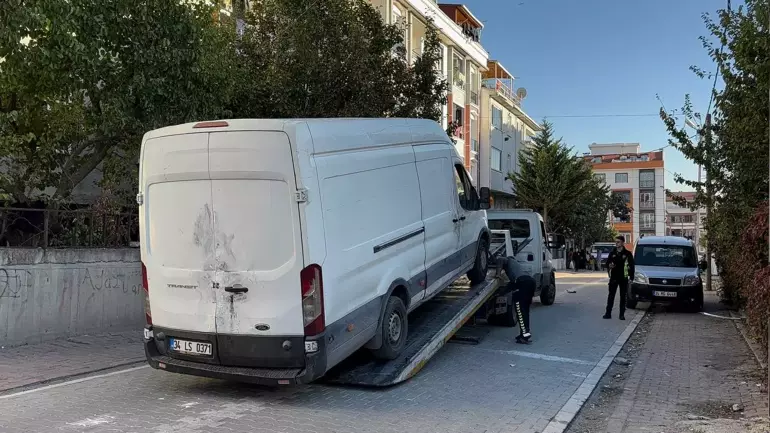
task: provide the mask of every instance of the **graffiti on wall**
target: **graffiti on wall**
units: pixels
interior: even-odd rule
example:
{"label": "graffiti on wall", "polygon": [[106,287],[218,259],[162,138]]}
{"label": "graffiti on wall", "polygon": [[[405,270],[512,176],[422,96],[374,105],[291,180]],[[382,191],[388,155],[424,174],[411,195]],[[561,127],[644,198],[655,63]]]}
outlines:
{"label": "graffiti on wall", "polygon": [[[139,269],[110,268],[67,268],[62,272],[71,273],[77,276],[77,283],[82,289],[91,290],[97,292],[104,290],[118,290],[124,294],[130,294],[138,295],[142,292],[141,281],[141,273]],[[51,285],[49,270],[41,269],[0,268],[0,298],[23,298],[26,292],[32,289],[36,283],[44,287]],[[65,285],[61,290],[67,290]]]}

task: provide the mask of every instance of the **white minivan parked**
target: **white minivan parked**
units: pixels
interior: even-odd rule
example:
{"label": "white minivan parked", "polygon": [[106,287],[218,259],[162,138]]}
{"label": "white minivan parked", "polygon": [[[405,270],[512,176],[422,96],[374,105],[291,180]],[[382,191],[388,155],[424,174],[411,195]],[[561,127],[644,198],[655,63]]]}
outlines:
{"label": "white minivan parked", "polygon": [[407,314],[466,273],[474,283],[486,278],[489,240],[485,209],[489,208],[489,189],[475,190],[451,141],[436,121],[413,119],[317,119],[313,120],[228,120],[179,125],[148,132],[142,141],[139,188],[141,252],[146,300],[145,350],[150,366],[168,371],[274,385],[311,382],[363,346],[382,359],[395,359],[405,347],[408,331]]}

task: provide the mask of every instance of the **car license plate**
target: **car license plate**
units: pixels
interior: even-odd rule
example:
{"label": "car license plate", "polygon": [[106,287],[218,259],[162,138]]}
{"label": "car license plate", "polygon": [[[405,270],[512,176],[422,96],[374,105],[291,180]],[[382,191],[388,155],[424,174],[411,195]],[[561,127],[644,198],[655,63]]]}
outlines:
{"label": "car license plate", "polygon": [[169,338],[169,346],[172,351],[186,354],[211,356],[213,352],[213,345],[210,343],[205,343],[182,340],[174,338]]}
{"label": "car license plate", "polygon": [[667,297],[674,298],[678,296],[677,292],[663,291],[653,291],[653,295],[657,297]]}

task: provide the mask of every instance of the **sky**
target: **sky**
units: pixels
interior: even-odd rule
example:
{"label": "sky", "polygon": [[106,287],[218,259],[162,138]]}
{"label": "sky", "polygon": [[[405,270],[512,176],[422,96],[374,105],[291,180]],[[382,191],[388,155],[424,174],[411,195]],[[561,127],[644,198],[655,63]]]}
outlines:
{"label": "sky", "polygon": [[[538,122],[545,117],[553,123],[556,136],[580,153],[587,152],[590,143],[639,142],[643,151],[657,150],[667,145],[669,136],[657,114],[661,106],[657,94],[668,111],[681,108],[686,94],[690,94],[695,110],[706,113],[713,81],[699,78],[689,69],[693,64],[711,72],[716,69],[699,40],[699,36],[710,36],[702,19],[703,12],[714,14],[718,9],[726,7],[727,0],[447,0],[447,2],[465,4],[484,25],[481,41],[492,59],[498,60],[516,77],[515,86],[527,88],[528,96],[523,102],[523,109]],[[671,146],[663,149],[666,171],[665,188],[675,191],[692,190],[675,182],[673,172],[692,180],[697,180],[697,167]],[[649,115],[644,117],[620,117],[629,114]],[[611,117],[568,117],[615,115]]]}

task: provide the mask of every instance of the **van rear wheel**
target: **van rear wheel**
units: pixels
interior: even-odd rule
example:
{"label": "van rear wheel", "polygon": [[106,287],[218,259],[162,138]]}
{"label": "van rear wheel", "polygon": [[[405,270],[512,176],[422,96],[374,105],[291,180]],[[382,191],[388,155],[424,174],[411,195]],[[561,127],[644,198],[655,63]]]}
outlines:
{"label": "van rear wheel", "polygon": [[408,331],[407,310],[402,300],[396,296],[391,296],[388,300],[382,322],[379,331],[382,337],[382,346],[371,353],[377,358],[387,360],[392,360],[397,358],[405,348]]}
{"label": "van rear wheel", "polygon": [[487,240],[482,236],[479,240],[477,252],[473,268],[467,273],[467,276],[473,285],[483,282],[486,278],[488,267],[489,249]]}

